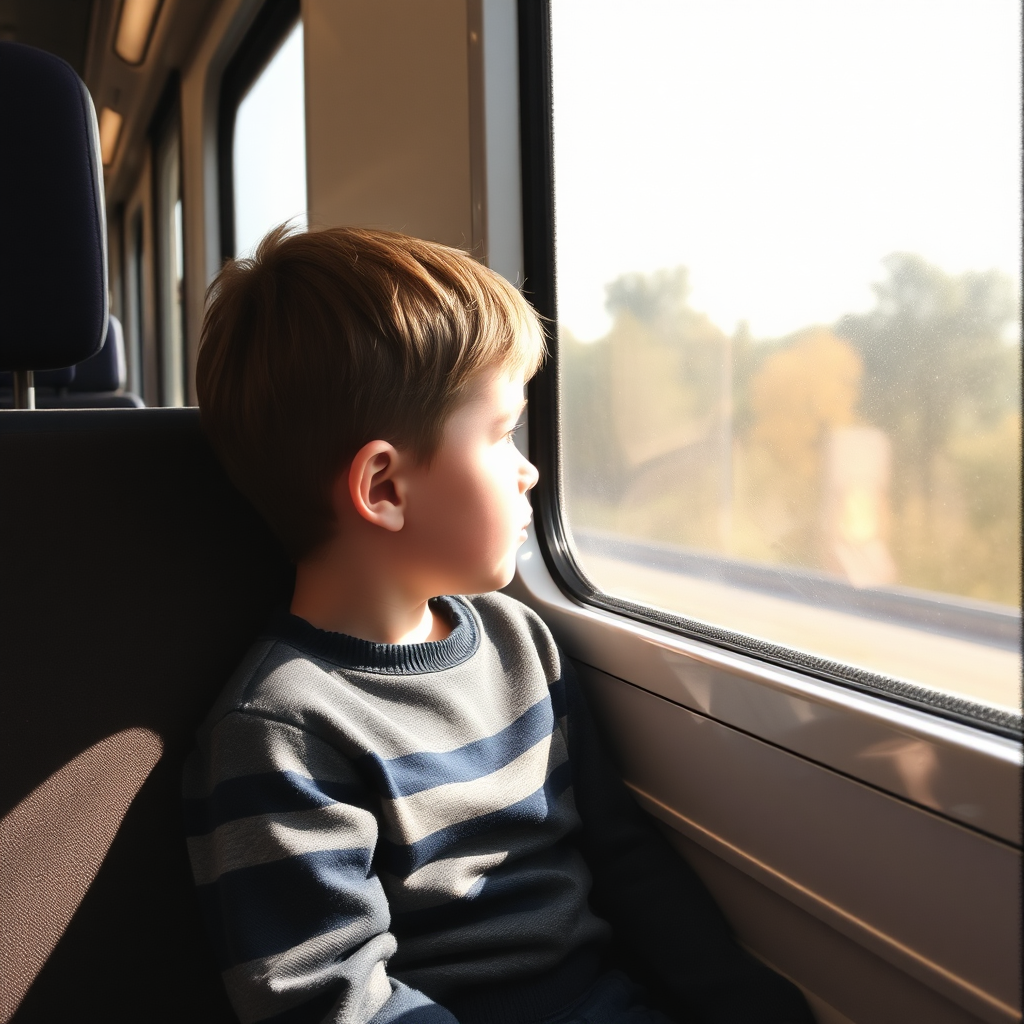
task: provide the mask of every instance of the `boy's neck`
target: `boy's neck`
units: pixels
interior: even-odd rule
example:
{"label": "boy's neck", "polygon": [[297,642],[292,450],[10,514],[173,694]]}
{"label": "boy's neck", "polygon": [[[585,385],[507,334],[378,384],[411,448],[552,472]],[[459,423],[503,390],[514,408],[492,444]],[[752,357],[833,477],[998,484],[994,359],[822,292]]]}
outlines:
{"label": "boy's neck", "polygon": [[296,567],[296,582],[289,611],[320,629],[341,633],[378,643],[407,644],[445,639],[451,630],[450,625],[430,608],[427,597],[409,592],[404,583],[377,565],[374,572],[359,564],[360,559],[334,545],[328,545],[326,549],[299,561]]}

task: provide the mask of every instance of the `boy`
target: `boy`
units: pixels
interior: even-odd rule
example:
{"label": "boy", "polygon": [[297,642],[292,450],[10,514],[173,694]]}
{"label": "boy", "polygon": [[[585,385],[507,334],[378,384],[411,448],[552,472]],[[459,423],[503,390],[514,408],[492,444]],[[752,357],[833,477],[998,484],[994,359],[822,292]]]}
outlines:
{"label": "boy", "polygon": [[395,234],[338,228],[305,234],[270,233],[252,259],[227,264],[214,286],[200,349],[197,384],[204,428],[233,481],[270,523],[296,563],[291,609],[276,616],[246,656],[205,723],[184,781],[189,848],[195,879],[232,1002],[242,1021],[437,1024],[526,1024],[578,1020],[655,1024],[665,1017],[639,1003],[636,985],[601,966],[612,928],[662,987],[670,1010],[680,1021],[791,1022],[811,1020],[799,992],[738,949],[706,892],[630,799],[601,749],[572,669],[534,613],[494,591],[509,583],[531,514],[527,496],[538,474],[512,443],[527,381],[544,357],[538,318],[514,288],[462,252]]}

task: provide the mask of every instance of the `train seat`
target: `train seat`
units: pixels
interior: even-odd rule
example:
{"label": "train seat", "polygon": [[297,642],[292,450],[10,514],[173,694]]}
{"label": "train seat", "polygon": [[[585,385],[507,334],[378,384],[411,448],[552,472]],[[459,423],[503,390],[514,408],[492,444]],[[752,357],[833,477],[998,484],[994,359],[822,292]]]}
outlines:
{"label": "train seat", "polygon": [[86,86],[64,60],[32,47],[0,41],[0,143],[5,153],[0,165],[0,348],[0,371],[55,370],[78,364],[98,352],[108,331],[106,233],[102,168],[95,112]]}
{"label": "train seat", "polygon": [[[180,768],[196,727],[271,608],[288,597],[290,565],[264,524],[231,487],[203,438],[196,409],[0,411],[0,833],[0,1022],[71,1020],[227,1022],[234,1019],[207,947],[194,894],[180,820]],[[0,369],[47,371],[82,363],[97,352],[108,328],[104,210],[95,121],[88,93],[66,63],[38,50],[3,42],[0,51],[0,284]],[[95,363],[57,377],[62,386],[108,384]]]}
{"label": "train seat", "polygon": [[230,485],[206,443],[195,409],[9,411],[0,413],[0,475],[6,492],[0,506],[0,659],[0,964],[0,1021],[121,1020],[224,1022],[233,1020],[201,922],[184,843],[179,796],[182,764],[199,722],[274,605],[288,599],[290,563],[258,516]]}
{"label": "train seat", "polygon": [[[56,396],[70,386],[75,379],[76,369],[73,365],[62,369],[39,371],[35,373],[35,384],[37,399],[41,396]],[[1,371],[0,376],[0,409],[6,409],[13,408],[14,403],[13,392],[13,374],[9,371]]]}
{"label": "train seat", "polygon": [[96,354],[77,366],[73,378],[62,393],[37,395],[37,407],[42,408],[139,408],[145,405],[137,394],[125,391],[126,377],[126,363],[124,339],[122,326],[118,318],[110,314],[107,334],[103,346]]}
{"label": "train seat", "polygon": [[[58,370],[42,371],[35,373],[36,407],[50,409],[91,408],[144,408],[143,400],[136,394],[125,391],[126,375],[126,361],[122,325],[115,316],[109,315],[107,337],[99,352],[78,365]],[[13,408],[12,373],[3,371],[0,375],[0,408]]]}

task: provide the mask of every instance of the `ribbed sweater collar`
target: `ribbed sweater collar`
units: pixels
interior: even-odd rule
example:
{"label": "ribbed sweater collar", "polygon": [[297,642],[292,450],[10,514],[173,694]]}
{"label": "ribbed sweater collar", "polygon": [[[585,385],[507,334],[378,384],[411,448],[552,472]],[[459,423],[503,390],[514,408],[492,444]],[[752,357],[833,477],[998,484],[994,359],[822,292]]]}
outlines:
{"label": "ribbed sweater collar", "polygon": [[411,644],[390,644],[373,642],[340,633],[322,630],[285,610],[276,612],[264,631],[264,638],[280,640],[315,658],[328,661],[341,668],[382,674],[401,675],[432,673],[452,668],[468,660],[478,650],[480,639],[475,617],[469,605],[462,598],[446,596],[432,599],[430,603],[432,609],[446,617],[453,626],[451,633],[444,640]]}

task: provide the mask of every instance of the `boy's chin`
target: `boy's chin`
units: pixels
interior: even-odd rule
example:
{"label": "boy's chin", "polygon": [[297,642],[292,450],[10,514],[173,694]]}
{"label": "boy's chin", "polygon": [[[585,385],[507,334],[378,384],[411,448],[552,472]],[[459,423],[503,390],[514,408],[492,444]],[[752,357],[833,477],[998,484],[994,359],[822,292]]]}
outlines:
{"label": "boy's chin", "polygon": [[459,592],[463,594],[481,594],[503,589],[514,579],[516,570],[516,563],[514,553],[499,567],[488,573],[483,573],[471,582],[467,580],[467,585]]}
{"label": "boy's chin", "polygon": [[500,578],[492,589],[495,590],[501,590],[510,584],[515,577],[516,571],[516,563],[513,558],[506,570],[500,574]]}

